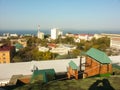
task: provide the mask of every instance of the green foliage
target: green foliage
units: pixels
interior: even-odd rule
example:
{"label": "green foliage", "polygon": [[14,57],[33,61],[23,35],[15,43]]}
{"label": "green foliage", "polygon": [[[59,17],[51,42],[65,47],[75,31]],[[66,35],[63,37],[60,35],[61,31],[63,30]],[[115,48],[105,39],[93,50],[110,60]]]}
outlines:
{"label": "green foliage", "polygon": [[28,37],[27,40],[28,38],[27,43],[27,45],[30,46],[35,46],[40,43],[40,39],[39,39],[36,37]]}
{"label": "green foliage", "polygon": [[110,39],[106,37],[104,37],[97,39],[93,38],[92,40],[88,41],[81,40],[80,43],[75,44],[77,45],[77,49],[79,49],[83,51],[86,51],[90,49],[91,47],[96,48],[100,50],[105,51],[110,45]]}
{"label": "green foliage", "polygon": [[8,38],[9,39],[4,39],[0,40],[0,43],[8,45],[10,45],[10,39]]}
{"label": "green foliage", "polygon": [[42,52],[38,51],[38,48],[34,47],[26,47],[22,49],[19,50],[21,51],[18,51],[13,59],[14,62],[21,62],[19,61],[23,62],[25,61],[38,60],[36,61],[43,60],[50,60],[55,58],[56,56],[57,55],[48,51],[46,52]]}
{"label": "green foliage", "polygon": [[27,44],[29,46],[35,46],[39,45],[43,46],[47,46],[48,41],[49,40],[45,39],[42,40],[36,37],[28,37],[30,38],[26,38],[28,39]]}
{"label": "green foliage", "polygon": [[70,44],[75,44],[74,39],[72,37],[68,37],[64,38],[58,37],[58,39],[52,41],[53,43],[57,43]]}
{"label": "green foliage", "polygon": [[14,56],[13,60],[11,61],[16,62],[21,62],[21,57],[19,56]]}
{"label": "green foliage", "polygon": [[80,55],[80,50],[78,49],[74,49],[74,51],[73,49],[71,53],[76,57]]}
{"label": "green foliage", "polygon": [[44,84],[43,82],[39,81],[34,83],[30,84],[32,83],[22,86],[22,87],[15,88],[14,90],[44,90],[42,88]]}
{"label": "green foliage", "polygon": [[[28,46],[25,48],[20,49],[20,51],[16,53],[15,57],[14,57],[13,61],[17,62],[21,61],[25,61],[38,60],[38,61],[41,60],[46,60],[55,59],[57,56],[57,54],[52,53],[48,51],[49,52],[41,52],[37,50],[39,49],[35,47],[39,45],[43,46],[47,46],[48,40],[44,39],[43,40],[39,39],[36,37],[27,37],[25,38],[29,41],[27,42]],[[86,51],[92,47],[96,48],[100,50],[105,51],[110,45],[110,39],[106,37],[104,37],[97,39],[93,38],[93,39],[89,41],[81,40],[80,43],[75,43],[73,38],[71,37],[61,38],[61,36],[60,36],[57,38],[59,39],[53,40],[50,42],[56,43],[71,44],[78,46],[76,47],[78,48],[69,53],[69,55],[63,57],[67,58],[76,57],[79,55],[80,51]],[[9,42],[9,39],[8,40]]]}

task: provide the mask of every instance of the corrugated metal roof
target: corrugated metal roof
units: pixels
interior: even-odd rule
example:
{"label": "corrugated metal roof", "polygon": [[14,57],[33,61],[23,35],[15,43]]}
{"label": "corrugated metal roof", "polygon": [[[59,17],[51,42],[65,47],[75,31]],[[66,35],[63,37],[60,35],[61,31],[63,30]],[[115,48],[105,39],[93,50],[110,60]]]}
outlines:
{"label": "corrugated metal roof", "polygon": [[34,71],[32,76],[31,81],[32,82],[37,76],[42,75],[42,76],[43,77],[39,78],[45,82],[49,81],[49,79],[50,77],[47,76],[51,76],[51,78],[51,79],[55,79],[56,78],[52,78],[53,77],[55,77],[55,73],[54,69],[44,69],[42,70],[36,70]]}
{"label": "corrugated metal roof", "polygon": [[87,55],[93,58],[99,62],[102,63],[111,63],[111,61],[107,55],[103,52],[97,49],[93,48],[92,48],[86,52],[86,56]]}
{"label": "corrugated metal roof", "polygon": [[18,49],[24,48],[23,47],[21,44],[17,43],[16,42],[15,47]]}
{"label": "corrugated metal roof", "polygon": [[78,66],[72,61],[71,62],[70,60],[69,65],[72,69],[78,69]]}

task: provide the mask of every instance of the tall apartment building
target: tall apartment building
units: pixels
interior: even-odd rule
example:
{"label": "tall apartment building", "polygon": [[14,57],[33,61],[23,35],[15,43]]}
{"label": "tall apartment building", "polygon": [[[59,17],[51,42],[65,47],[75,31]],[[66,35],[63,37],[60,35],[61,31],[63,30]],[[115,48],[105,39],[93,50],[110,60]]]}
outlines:
{"label": "tall apartment building", "polygon": [[38,38],[43,39],[44,39],[44,33],[39,31],[38,30],[37,36]]}
{"label": "tall apartment building", "polygon": [[10,63],[15,53],[15,47],[13,46],[2,45],[4,46],[0,46],[0,64],[3,63]]}
{"label": "tall apartment building", "polygon": [[57,39],[59,35],[62,35],[62,33],[59,29],[55,28],[54,28],[52,29],[51,30],[51,39]]}

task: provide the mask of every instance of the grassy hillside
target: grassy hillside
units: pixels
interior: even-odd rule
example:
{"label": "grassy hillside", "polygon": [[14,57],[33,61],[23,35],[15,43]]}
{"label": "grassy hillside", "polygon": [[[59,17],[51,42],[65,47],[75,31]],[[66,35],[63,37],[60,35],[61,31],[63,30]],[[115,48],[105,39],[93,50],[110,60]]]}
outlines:
{"label": "grassy hillside", "polygon": [[119,86],[120,82],[120,77],[118,76],[114,76],[110,77],[105,77],[107,78],[103,77],[99,78],[101,77],[95,77],[83,79],[76,80],[74,79],[70,80],[58,81],[53,81],[46,84],[43,84],[38,82],[33,84],[29,84],[15,89],[16,90],[120,90],[120,84]]}

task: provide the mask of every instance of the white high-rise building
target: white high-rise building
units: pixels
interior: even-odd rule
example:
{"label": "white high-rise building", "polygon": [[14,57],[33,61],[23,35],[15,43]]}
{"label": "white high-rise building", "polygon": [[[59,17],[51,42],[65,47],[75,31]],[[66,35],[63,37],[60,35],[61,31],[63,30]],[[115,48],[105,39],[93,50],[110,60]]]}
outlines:
{"label": "white high-rise building", "polygon": [[57,39],[59,35],[62,35],[62,33],[59,29],[55,28],[54,28],[52,29],[51,30],[51,39]]}

